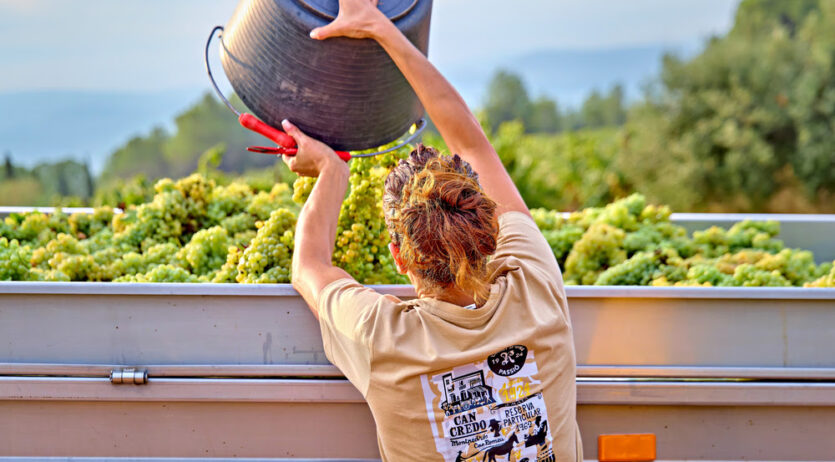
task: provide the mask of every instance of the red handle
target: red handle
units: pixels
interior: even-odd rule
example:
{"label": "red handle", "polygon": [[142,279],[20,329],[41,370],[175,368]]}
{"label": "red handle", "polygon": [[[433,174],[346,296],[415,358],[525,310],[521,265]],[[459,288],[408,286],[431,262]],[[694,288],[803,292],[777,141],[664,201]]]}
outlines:
{"label": "red handle", "polygon": [[[276,153],[280,155],[285,155],[292,156],[296,155],[298,150],[295,148],[284,148],[278,150],[280,151]],[[352,157],[350,153],[345,151],[334,151],[343,161],[348,162]]]}
{"label": "red handle", "polygon": [[[293,156],[297,154],[298,150],[297,148],[279,148],[255,146],[251,146],[246,149],[251,152],[273,155],[282,155]],[[350,153],[345,151],[334,151],[343,161],[348,162],[352,157]]]}
{"label": "red handle", "polygon": [[244,127],[260,134],[271,140],[280,146],[287,148],[294,148],[296,144],[295,140],[284,132],[274,128],[261,121],[251,114],[243,113],[239,117],[239,123]]}

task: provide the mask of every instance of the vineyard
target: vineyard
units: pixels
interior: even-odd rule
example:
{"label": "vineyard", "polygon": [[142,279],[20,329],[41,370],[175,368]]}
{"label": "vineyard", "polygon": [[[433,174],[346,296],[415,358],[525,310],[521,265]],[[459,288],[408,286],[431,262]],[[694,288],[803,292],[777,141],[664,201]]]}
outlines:
{"label": "vineyard", "polygon": [[[165,179],[156,182],[147,202],[127,206],[124,213],[115,213],[113,207],[99,207],[91,214],[38,213],[11,214],[0,225],[0,280],[31,281],[196,282],[233,283],[289,283],[296,216],[316,181],[301,177],[291,186],[279,182],[269,190],[260,190],[243,181],[225,182],[197,173],[176,181]],[[690,234],[670,220],[670,208],[646,203],[644,196],[634,194],[599,208],[588,208],[565,216],[553,210],[535,209],[532,213],[562,268],[567,285],[786,286],[835,287],[835,270],[832,263],[817,264],[810,251],[784,248],[776,222],[741,222],[727,230],[715,227]],[[352,161],[349,190],[339,218],[334,262],[365,284],[409,283],[404,276],[397,274],[387,248],[388,238],[381,207],[382,185],[389,170],[406,151]]]}

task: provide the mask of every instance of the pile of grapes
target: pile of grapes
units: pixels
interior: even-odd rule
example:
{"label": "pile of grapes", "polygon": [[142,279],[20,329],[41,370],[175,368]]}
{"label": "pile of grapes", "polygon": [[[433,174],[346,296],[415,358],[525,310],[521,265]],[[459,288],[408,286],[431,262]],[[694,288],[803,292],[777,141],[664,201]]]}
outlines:
{"label": "pile of grapes", "polygon": [[[295,224],[300,207],[312,189],[315,180],[300,177],[292,187],[278,183],[269,191],[257,191],[244,182],[220,184],[198,173],[177,181],[165,179],[155,183],[153,199],[117,214],[109,207],[97,208],[93,214],[31,213],[10,215],[0,222],[0,280],[29,281],[194,282],[237,283],[289,283]],[[646,204],[643,196],[633,195],[602,208],[588,208],[565,219],[557,212],[534,209],[533,214],[563,269],[566,284],[630,285],[779,286],[835,287],[835,271],[832,264],[816,265],[811,252],[785,248],[778,238],[778,222],[741,222],[727,231],[716,227],[688,235],[683,228],[669,222],[670,209]],[[402,151],[350,162],[350,187],[339,218],[334,262],[366,284],[407,283],[407,279],[396,272],[387,247],[388,239],[381,206],[382,188],[387,172],[406,154]]]}
{"label": "pile of grapes", "polygon": [[761,286],[783,287],[794,286],[817,287],[835,287],[835,262],[816,265],[812,251],[785,248],[783,242],[777,239],[780,229],[777,221],[741,221],[727,230],[715,226],[689,235],[684,228],[670,222],[670,209],[665,206],[647,205],[644,197],[637,193],[601,208],[589,208],[563,218],[560,213],[541,209],[532,211],[534,217],[564,271],[565,283],[571,285],[619,285],[752,287]]}

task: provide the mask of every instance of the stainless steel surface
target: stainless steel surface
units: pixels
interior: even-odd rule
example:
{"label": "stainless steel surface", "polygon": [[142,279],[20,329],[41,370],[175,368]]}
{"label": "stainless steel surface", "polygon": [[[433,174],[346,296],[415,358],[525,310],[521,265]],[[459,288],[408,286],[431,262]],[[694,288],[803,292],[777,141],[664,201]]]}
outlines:
{"label": "stainless steel surface", "polygon": [[[11,294],[74,295],[129,295],[152,296],[206,296],[287,297],[300,297],[290,284],[225,284],[203,283],[123,283],[101,282],[27,282],[23,281],[7,282],[0,281],[0,297]],[[835,301],[835,288],[759,287],[655,287],[633,286],[566,286],[566,293],[569,299],[591,298],[610,299],[614,298],[633,299],[699,299],[796,300],[826,300]],[[416,296],[412,285],[373,285],[368,286],[382,293],[408,299]]]}
{"label": "stainless steel surface", "polygon": [[569,298],[578,364],[593,366],[646,366],[831,368],[835,367],[835,299],[814,300],[721,298],[613,298]]}
{"label": "stainless steel surface", "polygon": [[[127,457],[112,458],[96,457],[4,457],[0,456],[0,461],[12,460],[26,462],[99,462],[106,461],[127,462],[217,462],[225,459],[200,457],[188,458],[161,458]],[[380,462],[380,459],[330,458],[303,459],[297,458],[240,458],[236,457],[235,462]]]}
{"label": "stainless steel surface", "polygon": [[831,368],[772,367],[704,367],[670,366],[663,367],[651,366],[587,366],[579,365],[577,369],[577,377],[586,378],[645,378],[682,379],[739,379],[805,381],[820,380],[835,381],[835,369]]}
{"label": "stainless steel surface", "polygon": [[320,380],[248,379],[212,379],[194,378],[190,379],[152,378],[144,386],[114,386],[105,378],[19,377],[0,377],[0,401],[40,401],[44,400],[67,401],[81,401],[148,402],[155,401],[188,402],[259,402],[336,404],[341,403],[365,404],[364,397],[345,379]]}
{"label": "stainless steel surface", "polygon": [[[227,459],[197,457],[193,458],[149,458],[127,457],[112,458],[96,457],[5,457],[0,456],[0,461],[12,460],[26,462],[99,462],[104,461],[131,462],[213,462]],[[379,462],[381,459],[373,459],[319,458],[314,459],[286,458],[239,458],[235,457],[236,462]]]}
{"label": "stainless steel surface", "polygon": [[[343,377],[342,373],[335,367],[331,365],[302,365],[266,364],[246,365],[228,364],[224,365],[143,365],[142,368],[151,376],[155,378],[170,377],[288,377],[292,378],[305,377]],[[122,368],[126,366],[99,364],[26,363],[0,363],[0,375],[34,376],[81,377],[108,377],[114,369]]]}
{"label": "stainless steel surface", "polygon": [[[0,283],[0,363],[23,363],[104,364],[128,367],[150,365],[327,365],[316,322],[303,301],[289,285],[250,286],[244,285],[65,283]],[[584,366],[649,366],[835,368],[835,289],[761,289],[611,288],[577,287],[568,289],[578,363]],[[380,287],[380,291],[406,297],[413,293],[411,287]]]}
{"label": "stainless steel surface", "polygon": [[[147,386],[114,386],[106,379],[98,378],[12,377],[0,377],[0,401],[40,401],[195,402],[348,403],[365,404],[363,397],[346,379],[322,380],[262,379],[150,379]],[[722,382],[629,380],[579,378],[577,382],[577,401],[579,405],[654,405],[677,406],[812,406],[835,407],[835,382],[770,382],[726,381]]]}
{"label": "stainless steel surface", "polygon": [[827,382],[740,382],[646,381],[622,381],[578,379],[577,388],[577,405],[653,405],[676,406],[810,406],[835,407],[835,383]]}
{"label": "stainless steel surface", "polygon": [[[167,402],[47,401],[0,401],[0,452],[3,456],[146,457],[213,457],[300,458],[304,459],[339,458],[378,459],[380,455],[377,447],[373,417],[364,403],[343,404],[330,402],[292,403],[236,402]],[[130,387],[137,389],[152,389],[153,383],[147,387]]]}
{"label": "stainless steel surface", "polygon": [[[70,454],[81,457],[103,456],[160,457],[342,457],[377,458],[373,418],[358,393],[345,380],[329,381],[319,398],[302,384],[255,380],[236,381],[230,386],[195,381],[181,382],[163,381],[153,396],[137,397],[139,392],[155,390],[154,380],[146,387],[112,387],[105,379],[57,381],[53,379],[32,378],[44,383],[36,388],[26,383],[25,388],[45,392],[44,399],[32,395],[27,399],[0,400],[0,454],[7,456],[56,456]],[[611,381],[596,383],[581,380],[578,384],[578,415],[586,459],[595,459],[597,434],[654,432],[658,437],[659,460],[827,460],[835,451],[833,394],[828,385],[762,384],[752,393],[746,393],[744,384],[684,383],[623,383]],[[115,391],[126,392],[128,399],[106,396]],[[334,402],[334,395],[347,394],[342,402]],[[181,401],[182,397],[203,397],[198,401]],[[0,387],[11,386],[11,380],[2,379]],[[308,401],[299,401],[299,393],[305,393]]]}
{"label": "stainless steel surface", "polygon": [[[737,379],[809,381],[835,381],[835,368],[753,367],[728,367],[646,366],[589,366],[579,365],[577,369],[577,378],[696,379],[708,380],[717,379]],[[186,378],[191,377],[214,378],[344,378],[342,372],[333,365],[287,365],[283,364],[259,365],[143,365],[142,369],[148,378]],[[23,363],[0,363],[0,376],[84,377],[92,378],[111,377],[114,370],[124,368],[125,366],[98,364]]]}
{"label": "stainless steel surface", "polygon": [[[373,419],[360,394],[325,360],[316,322],[300,297],[289,285],[30,283],[0,283],[0,456],[49,456],[378,458]],[[835,290],[569,287],[568,294],[578,358],[578,415],[587,459],[595,456],[597,434],[656,432],[660,459],[825,460],[835,449]],[[108,376],[112,369],[148,370],[147,385],[113,385]],[[378,286],[378,290],[406,298],[415,296],[411,286]]]}
{"label": "stainless steel surface", "polygon": [[835,452],[835,440],[832,436],[835,428],[835,407],[722,406],[660,406],[580,405],[578,409],[578,421],[583,437],[584,457],[594,460],[596,456],[597,435],[624,433],[654,433],[657,438],[657,455],[659,460],[735,460],[802,461],[806,460],[831,461]]}

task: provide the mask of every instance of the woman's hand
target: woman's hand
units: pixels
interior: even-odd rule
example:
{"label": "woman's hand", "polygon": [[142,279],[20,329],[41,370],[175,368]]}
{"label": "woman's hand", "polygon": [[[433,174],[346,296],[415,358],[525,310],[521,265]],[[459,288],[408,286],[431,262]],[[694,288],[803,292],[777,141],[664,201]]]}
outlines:
{"label": "woman's hand", "polygon": [[347,163],[338,157],[334,150],[325,144],[304,134],[301,130],[287,120],[283,120],[282,126],[286,133],[295,139],[298,149],[297,154],[293,156],[283,155],[283,160],[288,166],[291,171],[301,176],[318,177],[325,169],[334,167],[348,170]]}
{"label": "woman's hand", "polygon": [[314,29],[310,33],[310,37],[319,40],[341,36],[358,39],[373,38],[375,27],[382,21],[388,20],[377,7],[378,0],[339,0],[339,10],[337,18],[328,25]]}

